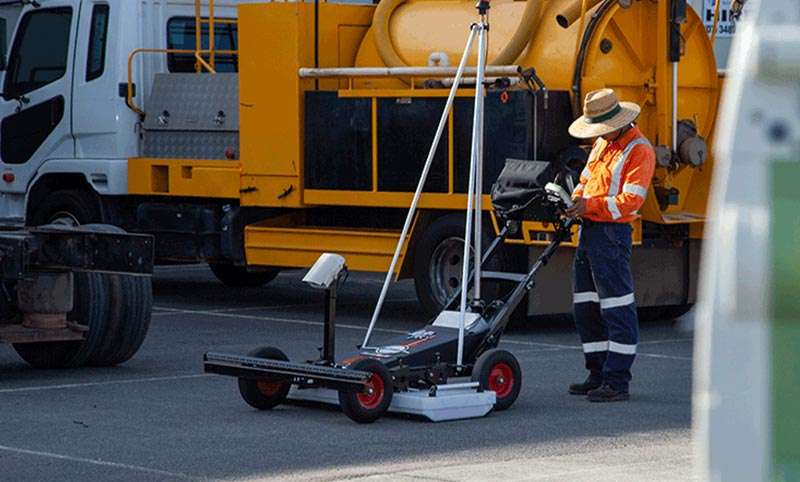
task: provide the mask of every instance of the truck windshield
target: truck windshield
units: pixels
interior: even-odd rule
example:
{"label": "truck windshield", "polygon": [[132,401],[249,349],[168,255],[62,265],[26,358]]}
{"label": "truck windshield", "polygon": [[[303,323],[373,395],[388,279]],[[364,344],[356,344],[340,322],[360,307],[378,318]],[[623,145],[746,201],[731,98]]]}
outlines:
{"label": "truck windshield", "polygon": [[[194,17],[174,17],[167,22],[167,44],[169,49],[194,50],[196,45],[196,26]],[[221,23],[215,21],[215,50],[237,50],[238,46],[237,37],[237,26],[228,19],[221,19]],[[195,72],[195,60],[192,54],[168,54],[168,68],[170,72]],[[234,55],[224,55],[216,54],[215,59],[215,71],[220,72],[238,72],[238,57]],[[204,22],[201,27],[201,43],[203,49],[208,49],[209,44],[208,40],[209,36],[208,20],[203,18]]]}
{"label": "truck windshield", "polygon": [[67,69],[72,10],[69,6],[64,8],[42,9],[30,12],[22,18],[11,52],[4,92],[6,97],[14,97],[28,93],[63,77]]}

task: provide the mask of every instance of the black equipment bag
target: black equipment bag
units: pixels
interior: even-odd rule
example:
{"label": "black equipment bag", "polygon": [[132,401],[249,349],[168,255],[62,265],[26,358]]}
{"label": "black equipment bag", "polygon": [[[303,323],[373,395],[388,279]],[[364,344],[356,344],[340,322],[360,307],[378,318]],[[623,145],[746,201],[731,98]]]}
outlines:
{"label": "black equipment bag", "polygon": [[563,183],[558,181],[574,175],[570,172],[562,172],[566,170],[553,162],[511,159],[507,159],[504,167],[492,188],[491,194],[493,207],[496,213],[504,219],[525,220],[551,222],[558,219],[557,207],[553,202],[549,201],[544,186],[550,182],[557,182],[570,191]]}

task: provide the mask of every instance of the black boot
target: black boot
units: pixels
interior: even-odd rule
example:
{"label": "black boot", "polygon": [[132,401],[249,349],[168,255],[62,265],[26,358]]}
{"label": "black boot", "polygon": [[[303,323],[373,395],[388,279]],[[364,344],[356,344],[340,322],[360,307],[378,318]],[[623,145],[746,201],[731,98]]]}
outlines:
{"label": "black boot", "polygon": [[601,387],[602,383],[602,378],[598,375],[592,373],[588,376],[586,380],[582,383],[571,384],[569,387],[569,393],[573,395],[587,395],[590,391]]}
{"label": "black boot", "polygon": [[618,391],[606,384],[604,384],[600,387],[589,391],[587,395],[588,402],[608,402],[625,401],[629,399],[629,393]]}

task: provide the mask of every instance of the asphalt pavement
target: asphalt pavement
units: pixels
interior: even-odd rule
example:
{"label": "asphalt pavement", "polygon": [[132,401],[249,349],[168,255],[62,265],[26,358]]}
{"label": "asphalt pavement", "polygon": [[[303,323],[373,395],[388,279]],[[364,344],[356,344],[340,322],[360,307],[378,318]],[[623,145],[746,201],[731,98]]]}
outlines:
{"label": "asphalt pavement", "polygon": [[[266,413],[253,410],[240,399],[235,379],[202,373],[202,354],[207,351],[246,353],[256,345],[278,345],[295,361],[315,358],[322,339],[322,300],[320,292],[303,286],[300,272],[285,272],[264,289],[229,289],[218,283],[205,267],[158,267],[154,282],[155,306],[148,338],[135,358],[120,367],[67,370],[35,370],[22,363],[10,346],[0,345],[0,480],[16,481],[213,480],[593,480],[686,480],[692,478],[691,407],[692,336],[677,329],[675,319],[643,323],[629,403],[590,404],[584,398],[567,395],[566,386],[585,377],[577,335],[569,320],[555,319],[518,324],[504,337],[501,345],[519,357],[524,377],[522,393],[513,408],[478,419],[435,424],[406,416],[388,416],[370,425],[357,425],[335,408],[284,405]],[[339,294],[337,350],[340,356],[360,342],[383,280],[378,275],[352,274]],[[376,336],[378,341],[421,326],[426,320],[417,304],[412,283],[402,282],[392,288]]]}

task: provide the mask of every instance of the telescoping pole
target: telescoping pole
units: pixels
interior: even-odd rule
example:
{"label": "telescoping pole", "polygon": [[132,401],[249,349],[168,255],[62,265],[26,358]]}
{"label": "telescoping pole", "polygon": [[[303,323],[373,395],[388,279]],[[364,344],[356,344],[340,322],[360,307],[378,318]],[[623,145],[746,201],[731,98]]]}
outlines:
{"label": "telescoping pole", "polygon": [[472,25],[466,46],[457,70],[455,77],[425,164],[423,169],[397,245],[383,284],[381,292],[364,339],[361,348],[368,348],[369,339],[379,316],[393,275],[403,246],[415,214],[431,166],[452,107],[457,90],[460,84],[475,37],[479,29],[477,25]]}
{"label": "telescoping pole", "polygon": [[457,360],[457,366],[462,366],[463,360],[464,336],[467,306],[467,299],[469,288],[470,256],[472,249],[472,235],[475,235],[474,276],[474,295],[477,300],[480,295],[481,259],[481,240],[482,232],[481,219],[482,189],[483,133],[484,87],[487,52],[487,44],[488,28],[487,15],[489,7],[489,1],[481,0],[476,7],[480,15],[478,42],[478,55],[473,120],[472,142],[467,204],[465,235],[462,262],[462,273]]}

